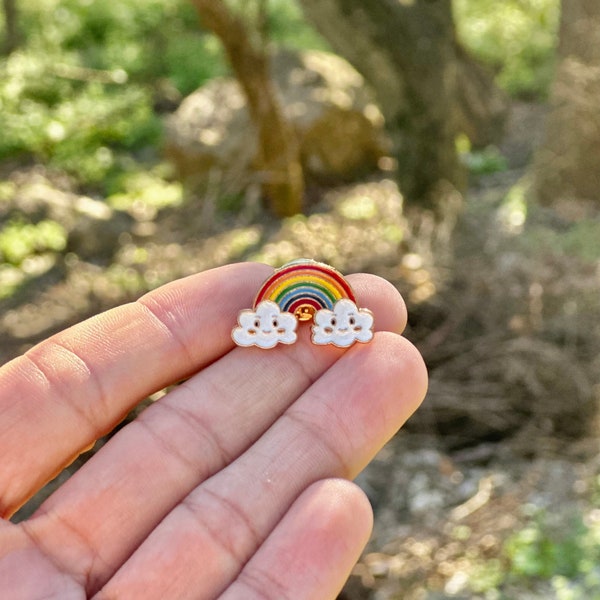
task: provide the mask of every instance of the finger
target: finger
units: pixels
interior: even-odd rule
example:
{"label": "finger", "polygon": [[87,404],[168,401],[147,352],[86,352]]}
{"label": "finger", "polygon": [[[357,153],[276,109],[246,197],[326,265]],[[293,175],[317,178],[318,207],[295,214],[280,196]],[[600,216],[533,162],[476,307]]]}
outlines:
{"label": "finger", "polygon": [[147,395],[210,363],[231,348],[230,332],[232,315],[252,301],[258,285],[269,274],[269,267],[257,264],[245,264],[216,269],[175,282],[150,293],[136,302],[114,309],[75,326],[43,342],[24,355],[8,363],[0,372],[0,457],[0,515],[9,516],[35,491],[99,437],[111,429],[137,403]]}
{"label": "finger", "polygon": [[[122,430],[73,477],[46,502],[27,526],[36,538],[47,540],[46,551],[68,571],[76,572],[86,579],[87,590],[95,590],[106,581],[165,515],[198,484],[230,463],[245,450],[317,379],[344,353],[339,348],[314,346],[308,341],[310,327],[305,327],[299,343],[270,350],[238,348],[211,365],[150,407],[135,421]],[[403,322],[404,306],[397,291],[382,279],[368,275],[357,275],[352,280],[365,295],[358,299],[376,313],[376,326],[393,329]],[[235,325],[235,316],[231,316],[230,326]]]}
{"label": "finger", "polygon": [[333,600],[342,588],[368,540],[372,526],[372,509],[364,493],[353,483],[338,479],[321,481],[310,486],[295,502],[259,550],[244,567],[232,585],[220,596],[219,600]]}
{"label": "finger", "polygon": [[[332,477],[354,477],[415,409],[425,393],[426,373],[419,355],[407,341],[393,334],[378,333],[371,344],[353,348],[346,353],[287,410],[260,439],[235,461],[195,490],[163,520],[105,587],[106,597],[118,597],[123,589],[132,590],[149,599],[169,596],[172,584],[195,589],[197,598],[212,598],[219,594],[238,573],[303,489],[317,480]],[[203,571],[198,571],[197,556],[202,556]],[[174,568],[181,581],[172,578]]]}
{"label": "finger", "polygon": [[49,557],[45,556],[19,526],[6,521],[0,521],[0,587],[2,599],[19,600],[56,599],[69,600],[82,597],[82,589],[72,578],[58,570]]}

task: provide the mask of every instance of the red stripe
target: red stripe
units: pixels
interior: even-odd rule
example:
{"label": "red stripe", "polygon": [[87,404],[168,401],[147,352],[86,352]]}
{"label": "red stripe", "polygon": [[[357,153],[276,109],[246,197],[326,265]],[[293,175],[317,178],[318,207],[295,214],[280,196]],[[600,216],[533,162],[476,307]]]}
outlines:
{"label": "red stripe", "polygon": [[315,300],[311,298],[304,299],[300,299],[292,303],[287,311],[294,314],[297,309],[304,305],[309,305],[313,307],[317,311],[321,310],[322,306]]}

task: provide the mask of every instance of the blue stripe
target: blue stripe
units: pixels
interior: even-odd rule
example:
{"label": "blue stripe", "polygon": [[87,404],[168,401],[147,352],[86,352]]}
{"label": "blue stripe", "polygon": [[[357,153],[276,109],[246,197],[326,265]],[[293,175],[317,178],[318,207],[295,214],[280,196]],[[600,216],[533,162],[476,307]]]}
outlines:
{"label": "blue stripe", "polygon": [[307,285],[290,291],[282,296],[279,303],[280,308],[284,311],[288,310],[289,306],[298,300],[307,299],[314,299],[323,308],[333,309],[333,302],[324,292]]}

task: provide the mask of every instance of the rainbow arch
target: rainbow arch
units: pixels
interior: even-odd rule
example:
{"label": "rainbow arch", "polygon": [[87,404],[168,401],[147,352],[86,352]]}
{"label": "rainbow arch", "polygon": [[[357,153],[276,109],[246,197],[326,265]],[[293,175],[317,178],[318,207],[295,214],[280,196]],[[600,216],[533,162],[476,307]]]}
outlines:
{"label": "rainbow arch", "polygon": [[293,313],[300,320],[311,320],[315,312],[322,309],[332,310],[336,302],[342,298],[346,298],[356,302],[353,291],[342,275],[336,270],[328,265],[311,260],[300,259],[295,261],[288,263],[276,271],[261,287],[254,302],[254,309],[261,302],[267,300],[273,301],[279,306],[281,311]]}

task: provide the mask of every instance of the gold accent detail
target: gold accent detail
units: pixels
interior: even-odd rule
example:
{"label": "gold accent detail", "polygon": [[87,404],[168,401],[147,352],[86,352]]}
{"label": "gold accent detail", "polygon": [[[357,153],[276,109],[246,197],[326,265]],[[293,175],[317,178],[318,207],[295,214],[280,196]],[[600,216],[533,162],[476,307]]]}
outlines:
{"label": "gold accent detail", "polygon": [[316,311],[312,305],[306,304],[301,304],[294,312],[295,317],[300,321],[307,321],[312,320]]}

